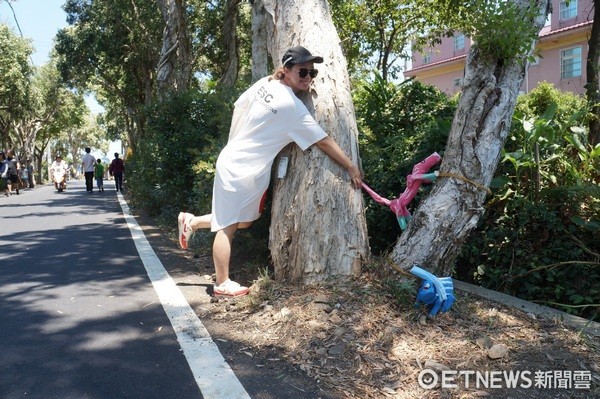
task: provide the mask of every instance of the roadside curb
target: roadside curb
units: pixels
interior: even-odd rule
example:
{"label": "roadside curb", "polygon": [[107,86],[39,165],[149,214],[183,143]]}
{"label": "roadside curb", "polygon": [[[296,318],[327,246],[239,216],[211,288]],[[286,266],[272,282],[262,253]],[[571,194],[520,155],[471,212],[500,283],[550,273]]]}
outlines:
{"label": "roadside curb", "polygon": [[558,321],[589,334],[595,336],[600,336],[600,323],[566,313],[546,306],[540,305],[508,295],[457,280],[453,279],[453,283],[455,288],[499,303],[534,315],[549,318]]}

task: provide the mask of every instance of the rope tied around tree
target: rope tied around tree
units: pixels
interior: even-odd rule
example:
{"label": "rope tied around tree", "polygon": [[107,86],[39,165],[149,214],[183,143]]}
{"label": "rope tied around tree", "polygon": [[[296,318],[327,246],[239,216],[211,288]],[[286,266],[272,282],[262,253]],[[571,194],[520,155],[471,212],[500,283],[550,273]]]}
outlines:
{"label": "rope tied around tree", "polygon": [[455,178],[471,184],[484,191],[489,195],[493,194],[490,189],[461,175],[454,173],[437,171],[428,173],[429,169],[441,161],[441,156],[435,152],[420,162],[413,166],[412,173],[407,176],[407,180],[406,188],[397,199],[390,200],[381,196],[363,182],[362,187],[376,202],[389,207],[392,212],[396,215],[399,225],[402,230],[406,229],[408,221],[412,218],[407,208],[408,203],[412,200],[423,182],[433,182],[439,177]]}
{"label": "rope tied around tree", "polygon": [[433,173],[435,173],[437,177],[440,177],[455,178],[471,184],[475,186],[479,189],[486,191],[487,194],[490,195],[492,194],[492,191],[487,187],[483,185],[458,174],[447,172],[437,172],[437,171]]}

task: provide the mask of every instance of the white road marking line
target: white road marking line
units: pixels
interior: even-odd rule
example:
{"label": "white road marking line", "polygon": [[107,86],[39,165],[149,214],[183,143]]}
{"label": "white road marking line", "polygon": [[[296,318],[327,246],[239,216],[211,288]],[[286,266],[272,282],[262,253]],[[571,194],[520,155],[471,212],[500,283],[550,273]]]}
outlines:
{"label": "white road marking line", "polygon": [[204,399],[251,399],[223,357],[206,329],[196,315],[175,283],[165,269],[153,250],[136,220],[131,214],[126,202],[119,191],[118,197],[126,221],[138,252],[161,303],[175,331],[177,338]]}

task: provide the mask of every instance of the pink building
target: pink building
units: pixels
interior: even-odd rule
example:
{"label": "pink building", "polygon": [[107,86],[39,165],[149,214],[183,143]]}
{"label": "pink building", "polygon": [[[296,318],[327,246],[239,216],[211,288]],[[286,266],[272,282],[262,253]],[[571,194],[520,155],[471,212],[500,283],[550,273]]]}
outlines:
{"label": "pink building", "polygon": [[[551,83],[560,90],[583,94],[586,81],[586,61],[588,50],[587,42],[590,34],[593,20],[593,0],[552,0],[553,11],[545,27],[541,30],[535,53],[541,56],[528,66],[521,92],[528,92],[544,80]],[[460,90],[463,79],[466,56],[472,43],[471,39],[457,33],[454,37],[444,38],[440,44],[421,52],[414,52],[412,68],[404,72],[405,77],[414,77],[423,83],[434,85],[451,96]]]}

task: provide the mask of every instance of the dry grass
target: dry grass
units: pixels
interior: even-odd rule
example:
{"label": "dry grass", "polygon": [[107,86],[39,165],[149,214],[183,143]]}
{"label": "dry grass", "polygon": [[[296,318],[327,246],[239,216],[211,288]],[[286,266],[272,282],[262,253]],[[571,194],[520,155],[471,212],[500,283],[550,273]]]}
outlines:
{"label": "dry grass", "polygon": [[[457,301],[449,313],[427,319],[424,309],[413,309],[412,302],[416,284],[393,285],[401,278],[387,266],[373,267],[359,279],[345,283],[296,288],[284,287],[272,281],[264,274],[254,283],[252,294],[240,300],[212,302],[208,316],[215,322],[224,321],[237,324],[229,333],[231,339],[243,342],[248,349],[257,353],[266,348],[275,348],[286,361],[299,367],[323,386],[338,393],[343,398],[562,398],[585,398],[600,397],[600,346],[598,340],[550,321],[537,319],[518,310],[503,306],[457,291]],[[458,388],[425,390],[418,385],[418,376],[421,370],[432,367],[479,371],[530,371],[532,381],[536,370],[588,370],[592,372],[592,389],[514,389],[465,386],[459,382]],[[494,360],[488,356],[488,349],[494,344],[504,344],[510,349],[507,356]]]}

